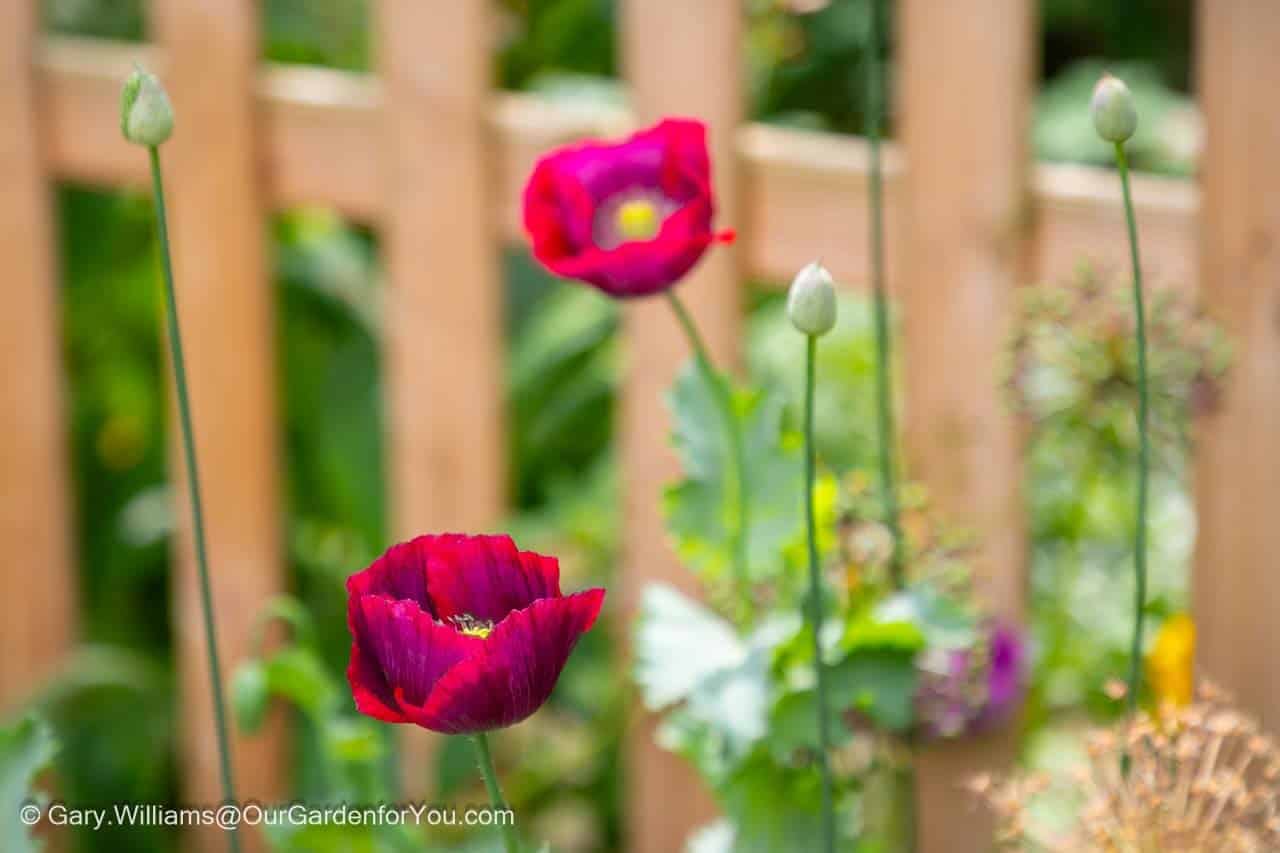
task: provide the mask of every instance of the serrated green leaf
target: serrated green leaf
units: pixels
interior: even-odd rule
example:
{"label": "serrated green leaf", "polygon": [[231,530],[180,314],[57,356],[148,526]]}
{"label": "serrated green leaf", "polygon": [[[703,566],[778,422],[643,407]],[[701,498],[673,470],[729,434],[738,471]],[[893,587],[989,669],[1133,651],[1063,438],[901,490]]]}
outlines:
{"label": "serrated green leaf", "polygon": [[717,794],[724,811],[735,827],[733,853],[773,853],[784,850],[819,850],[822,844],[820,783],[818,775],[809,768],[795,770],[777,766],[763,750],[757,750],[718,788]]}
{"label": "serrated green leaf", "polygon": [[[816,752],[819,748],[817,716],[817,697],[815,689],[808,689],[783,694],[775,703],[770,716],[769,746],[775,759],[782,763],[789,763],[793,761],[798,751]],[[852,734],[842,719],[839,704],[829,701],[827,711],[833,748],[844,746],[852,740]]]}
{"label": "serrated green leaf", "polygon": [[917,676],[914,664],[914,652],[887,648],[881,649],[869,648],[854,652],[829,670],[832,702],[836,708],[853,708],[866,714],[876,723],[890,730],[901,731],[908,729],[914,721],[914,698]]}
{"label": "serrated green leaf", "polygon": [[[692,361],[684,366],[667,398],[673,417],[673,443],[683,465],[684,478],[666,489],[662,506],[681,561],[708,580],[729,577],[732,555],[732,534],[737,523],[738,499],[724,425],[714,391]],[[802,469],[798,436],[783,427],[784,396],[749,387],[734,390],[735,413],[743,433],[750,517],[748,572],[753,581],[776,577],[784,567],[783,553],[804,535]]]}
{"label": "serrated green leaf", "polygon": [[714,674],[741,666],[747,660],[748,650],[728,622],[702,605],[667,585],[654,584],[644,590],[636,629],[635,676],[649,710],[658,710],[689,698],[695,690]]}

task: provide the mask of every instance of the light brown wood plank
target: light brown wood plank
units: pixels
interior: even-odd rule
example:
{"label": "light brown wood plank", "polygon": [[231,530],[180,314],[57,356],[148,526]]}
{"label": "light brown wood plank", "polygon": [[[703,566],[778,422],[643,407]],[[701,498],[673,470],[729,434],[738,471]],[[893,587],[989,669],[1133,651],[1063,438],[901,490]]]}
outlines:
{"label": "light brown wood plank", "polygon": [[[621,7],[624,67],[638,121],[645,125],[670,114],[694,117],[707,123],[719,211],[717,227],[740,227],[736,137],[743,115],[741,67],[742,9],[738,0],[624,0]],[[677,561],[668,543],[660,510],[661,489],[680,472],[669,443],[670,422],[662,399],[690,352],[666,300],[657,297],[628,303],[624,308],[627,361],[620,424],[622,483],[625,490],[622,601],[628,626],[646,584],[661,580],[696,595],[698,583]],[[682,849],[689,833],[714,817],[714,805],[705,787],[686,763],[653,743],[655,719],[642,714],[633,720],[626,747],[627,770],[625,792],[628,849],[637,853],[667,853]],[[728,368],[737,362],[741,348],[741,252],[735,247],[713,246],[698,268],[679,287],[679,294],[695,317],[717,364]]]}
{"label": "light brown wood plank", "polygon": [[77,611],[77,589],[69,495],[68,444],[65,432],[56,262],[48,170],[37,120],[38,88],[32,50],[36,28],[36,3],[20,0],[0,7],[0,65],[5,83],[0,89],[0,230],[0,256],[4,257],[5,281],[0,290],[0,444],[0,571],[7,594],[0,619],[0,709],[12,709],[49,675],[74,642]]}
{"label": "light brown wood plank", "polygon": [[[212,0],[197,4],[176,0],[152,3],[155,30],[170,59],[164,73],[176,114],[176,133],[161,150],[169,192],[175,275],[188,369],[205,510],[224,685],[248,650],[252,624],[268,599],[284,590],[275,353],[274,294],[266,244],[267,208],[261,177],[253,86],[258,56],[257,13],[252,5],[232,0]],[[182,793],[187,802],[212,803],[221,798],[199,594],[175,419],[171,425],[173,474],[180,532],[175,544],[174,621],[181,701]],[[234,766],[239,798],[273,802],[283,796],[282,729],[277,723],[255,737],[235,738]],[[223,849],[220,832],[197,833],[188,843],[208,850]],[[136,161],[146,164],[146,152],[135,148]]]}
{"label": "light brown wood plank", "polygon": [[[996,615],[1021,621],[1026,605],[1027,542],[1021,489],[1022,461],[1018,430],[998,387],[998,370],[1017,287],[1029,277],[1030,219],[1028,127],[1035,63],[1035,12],[1031,0],[998,0],[977,16],[965,5],[911,0],[898,4],[901,139],[908,164],[905,178],[902,252],[893,259],[902,265],[900,300],[906,385],[904,434],[911,477],[925,483],[939,510],[975,531],[982,543],[976,581],[981,594]],[[1008,733],[982,742],[957,743],[921,752],[917,766],[919,849],[925,853],[989,851],[992,839],[987,819],[958,787],[973,773],[998,767],[1011,753],[1016,739]]]}
{"label": "light brown wood plank", "polygon": [[[376,9],[378,58],[385,100],[380,152],[386,169],[380,185],[387,205],[382,224],[388,284],[385,364],[392,526],[399,539],[425,532],[491,532],[502,516],[505,499],[503,296],[497,244],[490,211],[492,145],[488,126],[491,24],[486,0],[382,0]],[[403,762],[407,791],[423,794],[433,767],[435,738],[406,726]]]}
{"label": "light brown wood plank", "polygon": [[1199,530],[1193,579],[1193,612],[1199,628],[1198,672],[1234,693],[1249,712],[1260,716],[1267,729],[1280,727],[1280,683],[1275,669],[1280,643],[1275,621],[1280,608],[1280,334],[1280,115],[1273,109],[1275,80],[1280,71],[1280,6],[1243,0],[1208,3],[1198,3],[1199,42],[1198,85],[1208,130],[1203,189],[1201,280],[1211,313],[1226,327],[1233,350],[1233,362],[1220,408],[1199,424],[1195,476]]}
{"label": "light brown wood plank", "polygon": [[[742,267],[751,277],[785,287],[795,270],[820,254],[839,282],[856,289],[866,283],[865,197],[866,143],[856,138],[755,124],[741,126],[735,142],[742,168]],[[256,84],[267,199],[275,207],[309,204],[329,206],[359,222],[377,224],[386,214],[387,163],[381,155],[383,94],[371,76],[314,68],[263,65]],[[117,91],[135,60],[163,69],[163,53],[155,48],[64,38],[46,39],[39,57],[50,166],[59,177],[96,184],[143,186],[146,169],[118,138]],[[1126,254],[1119,199],[1110,169],[1043,163],[1034,170],[1031,218],[1035,223],[1037,255],[1028,273],[1036,282],[1069,276],[1081,257],[1092,257],[1108,268],[1122,269]],[[495,174],[488,187],[495,230],[508,242],[523,242],[519,216],[520,192],[537,155],[554,146],[580,137],[615,135],[634,121],[619,111],[586,112],[535,95],[504,93],[491,98],[487,119],[492,134]],[[1147,245],[1152,281],[1194,284],[1196,268],[1195,214],[1199,195],[1191,181],[1137,175],[1134,182],[1135,203]],[[899,217],[902,155],[892,144],[886,147],[886,199],[890,224]],[[898,254],[898,228],[889,229],[890,256]],[[891,265],[889,279],[893,287],[901,270]]]}

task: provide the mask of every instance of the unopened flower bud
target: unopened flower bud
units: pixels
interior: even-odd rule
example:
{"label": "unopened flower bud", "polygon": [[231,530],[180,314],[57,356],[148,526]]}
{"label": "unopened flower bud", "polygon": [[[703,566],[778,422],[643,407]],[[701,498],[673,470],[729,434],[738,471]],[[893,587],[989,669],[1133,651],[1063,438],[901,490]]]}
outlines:
{"label": "unopened flower bud", "polygon": [[1091,115],[1096,131],[1103,140],[1114,143],[1120,143],[1129,139],[1136,130],[1138,118],[1132,95],[1126,84],[1121,80],[1109,74],[1104,74],[1095,87],[1090,103]]}
{"label": "unopened flower bud", "polygon": [[143,146],[157,146],[169,139],[174,126],[174,116],[168,96],[158,78],[146,71],[135,69],[128,78],[122,91],[121,106],[121,130],[126,140]]}
{"label": "unopened flower bud", "polygon": [[830,272],[814,261],[802,269],[796,276],[789,289],[787,304],[787,312],[790,320],[797,329],[807,335],[820,336],[830,331],[835,324],[837,311],[834,284]]}

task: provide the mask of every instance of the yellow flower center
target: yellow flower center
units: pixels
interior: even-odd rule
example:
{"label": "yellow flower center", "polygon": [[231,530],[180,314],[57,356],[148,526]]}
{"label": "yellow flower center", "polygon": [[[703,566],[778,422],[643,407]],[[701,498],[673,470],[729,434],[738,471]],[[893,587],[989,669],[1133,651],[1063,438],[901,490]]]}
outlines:
{"label": "yellow flower center", "polygon": [[463,635],[481,638],[485,638],[492,632],[494,625],[492,621],[478,619],[467,614],[459,614],[452,617],[451,620]]}
{"label": "yellow flower center", "polygon": [[645,241],[653,239],[659,232],[661,223],[658,208],[652,201],[642,198],[637,198],[625,202],[619,205],[615,213],[617,229],[624,238],[631,241]]}

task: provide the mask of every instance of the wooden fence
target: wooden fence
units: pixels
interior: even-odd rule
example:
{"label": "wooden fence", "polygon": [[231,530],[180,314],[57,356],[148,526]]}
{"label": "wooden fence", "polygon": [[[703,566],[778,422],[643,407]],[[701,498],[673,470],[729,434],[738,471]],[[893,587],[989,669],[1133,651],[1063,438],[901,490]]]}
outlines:
{"label": "wooden fence", "polygon": [[[865,148],[859,139],[744,124],[741,0],[621,0],[621,43],[633,114],[585,113],[530,96],[493,91],[487,47],[494,33],[486,0],[376,0],[377,76],[259,63],[258,9],[243,0],[152,0],[153,46],[41,37],[34,0],[9,0],[0,10],[0,234],[7,277],[0,289],[0,567],[7,595],[0,605],[0,704],[14,703],[75,643],[76,596],[56,300],[59,285],[48,189],[60,179],[112,188],[144,185],[146,158],[118,137],[118,91],[135,60],[158,72],[168,84],[180,118],[165,160],[173,192],[174,245],[203,467],[221,637],[228,669],[242,653],[257,603],[284,588],[271,280],[264,225],[271,209],[320,204],[381,230],[390,295],[386,360],[393,529],[496,528],[504,507],[500,243],[520,240],[517,199],[538,152],[584,134],[607,134],[670,112],[696,115],[709,122],[725,221],[743,234],[734,249],[717,249],[683,287],[717,356],[739,356],[741,283],[747,276],[781,282],[819,255],[845,284],[862,287],[866,270]],[[968,4],[905,0],[897,8],[899,146],[888,148],[889,283],[904,308],[906,436],[912,474],[986,535],[986,592],[996,609],[1018,618],[1025,610],[1026,541],[1018,433],[995,395],[995,361],[1016,286],[1065,276],[1082,256],[1125,269],[1122,221],[1115,175],[1083,167],[1032,165],[1027,144],[1038,44],[1033,0],[993,0],[978,14]],[[1200,426],[1197,502],[1201,523],[1194,594],[1205,668],[1274,726],[1280,725],[1280,681],[1268,670],[1280,647],[1270,623],[1280,606],[1280,346],[1280,116],[1269,104],[1271,81],[1280,75],[1280,3],[1200,0],[1198,56],[1208,135],[1201,185],[1139,175],[1134,186],[1150,280],[1198,286],[1234,338],[1236,361],[1221,412]],[[657,506],[660,485],[675,472],[659,396],[687,351],[663,306],[640,302],[625,309],[628,358],[621,417],[626,559],[616,606],[632,611],[642,585],[656,579],[692,586],[665,544]],[[628,751],[627,835],[637,853],[670,853],[711,810],[710,799],[680,763],[652,745],[650,725],[637,719]],[[174,605],[183,700],[185,799],[216,800],[216,775],[188,549],[182,541]],[[1011,748],[1008,741],[950,746],[923,757],[921,832],[925,851],[986,850],[980,825],[954,785]],[[237,743],[242,796],[274,800],[286,790],[280,726],[271,735]],[[405,763],[420,766],[432,743],[415,737]]]}

